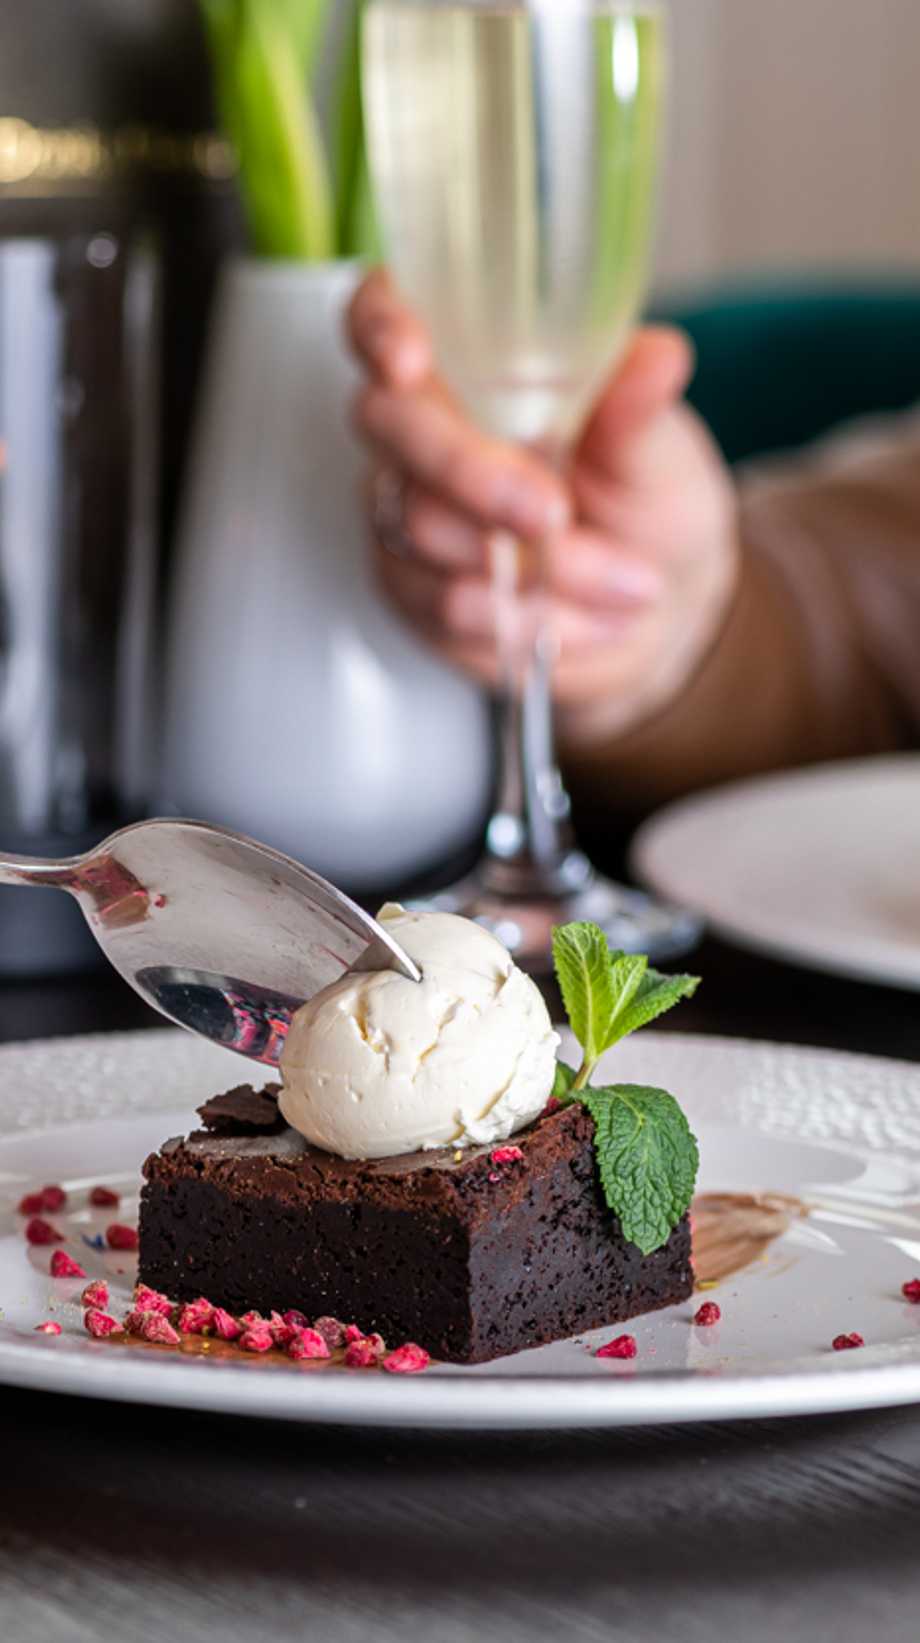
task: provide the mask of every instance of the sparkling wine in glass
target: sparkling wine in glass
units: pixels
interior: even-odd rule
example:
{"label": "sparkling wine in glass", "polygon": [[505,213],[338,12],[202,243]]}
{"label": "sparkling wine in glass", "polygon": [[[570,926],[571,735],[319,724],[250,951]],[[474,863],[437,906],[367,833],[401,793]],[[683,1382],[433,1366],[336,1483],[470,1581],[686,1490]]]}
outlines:
{"label": "sparkling wine in glass", "polygon": [[[653,0],[369,0],[364,23],[365,100],[374,188],[388,256],[398,284],[431,329],[440,368],[477,421],[493,434],[538,446],[564,466],[568,444],[627,340],[643,296],[651,231],[665,70],[665,16]],[[502,667],[499,788],[482,858],[471,877],[434,898],[434,904],[478,918],[493,928],[518,956],[534,965],[547,960],[552,925],[581,917],[601,923],[615,945],[663,956],[685,950],[697,934],[694,920],[600,877],[573,841],[568,800],[554,760],[550,693],[553,635],[540,616],[525,624],[516,587],[517,545],[498,532],[492,544],[497,636]]]}

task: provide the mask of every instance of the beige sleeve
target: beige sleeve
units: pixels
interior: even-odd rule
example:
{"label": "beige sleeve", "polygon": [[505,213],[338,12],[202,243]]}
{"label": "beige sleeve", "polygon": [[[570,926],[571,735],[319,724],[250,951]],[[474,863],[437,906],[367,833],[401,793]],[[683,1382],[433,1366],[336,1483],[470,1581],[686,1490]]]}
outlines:
{"label": "beige sleeve", "polygon": [[915,423],[881,448],[838,451],[820,462],[742,487],[740,519],[741,571],[735,598],[718,639],[694,677],[670,707],[626,736],[587,747],[561,749],[565,774],[578,806],[597,815],[633,817],[669,798],[720,781],[789,765],[898,749],[920,742],[920,433]]}

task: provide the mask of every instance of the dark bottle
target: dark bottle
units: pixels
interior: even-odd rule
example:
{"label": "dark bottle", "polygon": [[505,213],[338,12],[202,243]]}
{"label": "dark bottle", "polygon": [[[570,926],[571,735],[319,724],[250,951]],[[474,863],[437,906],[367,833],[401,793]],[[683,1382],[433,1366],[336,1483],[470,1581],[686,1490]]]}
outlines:
{"label": "dark bottle", "polygon": [[[159,585],[178,488],[213,275],[222,250],[237,236],[237,218],[228,152],[213,130],[206,57],[195,4],[181,0],[0,0],[0,523],[0,849],[40,855],[74,854],[145,810],[155,774]],[[95,961],[95,947],[68,898],[8,890],[0,896],[0,973],[52,973]]]}

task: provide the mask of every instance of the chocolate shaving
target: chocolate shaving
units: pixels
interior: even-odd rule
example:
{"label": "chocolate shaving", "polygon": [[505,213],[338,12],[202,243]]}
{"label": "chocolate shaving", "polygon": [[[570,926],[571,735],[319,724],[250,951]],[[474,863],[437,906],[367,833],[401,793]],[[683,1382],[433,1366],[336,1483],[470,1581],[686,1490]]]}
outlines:
{"label": "chocolate shaving", "polygon": [[205,1128],[213,1134],[226,1136],[257,1134],[274,1134],[284,1129],[284,1121],[278,1109],[279,1085],[270,1085],[259,1091],[249,1085],[242,1085],[211,1098],[198,1111]]}

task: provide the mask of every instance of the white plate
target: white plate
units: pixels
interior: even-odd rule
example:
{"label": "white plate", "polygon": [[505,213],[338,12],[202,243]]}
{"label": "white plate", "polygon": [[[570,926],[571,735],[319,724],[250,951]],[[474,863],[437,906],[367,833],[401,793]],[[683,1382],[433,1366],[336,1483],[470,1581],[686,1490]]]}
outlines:
{"label": "white plate", "polygon": [[[0,1382],[77,1394],[316,1422],[452,1427],[577,1426],[773,1415],[872,1407],[920,1400],[920,1309],[901,1300],[900,1285],[920,1270],[920,1068],[885,1060],[679,1035],[642,1034],[614,1051],[617,1077],[666,1085],[681,1095],[701,1140],[703,1189],[777,1192],[801,1198],[812,1207],[758,1263],[711,1291],[723,1310],[722,1324],[707,1330],[692,1326],[695,1301],[631,1323],[640,1348],[634,1362],[597,1361],[590,1349],[618,1331],[609,1329],[474,1369],[436,1367],[414,1378],[258,1359],[210,1362],[164,1349],[133,1353],[82,1332],[78,1299],[81,1283],[47,1278],[49,1250],[27,1248],[15,1206],[24,1191],[57,1179],[70,1189],[69,1244],[93,1277],[105,1270],[115,1283],[115,1311],[127,1306],[131,1277],[123,1258],[86,1247],[82,1233],[95,1227],[85,1194],[96,1181],[120,1186],[127,1192],[119,1215],[131,1218],[144,1154],[193,1122],[195,1103],[240,1078],[239,1059],[171,1029],[4,1047],[0,1062]],[[832,1338],[856,1329],[868,1342],[861,1351],[833,1353]],[[53,1339],[33,1333],[36,1322],[51,1315],[64,1324],[64,1334]]]}
{"label": "white plate", "polygon": [[660,894],[702,915],[714,931],[745,947],[834,973],[920,990],[920,756],[904,755],[839,763],[729,785],[667,807],[645,824],[633,844],[632,862],[637,876]]}

